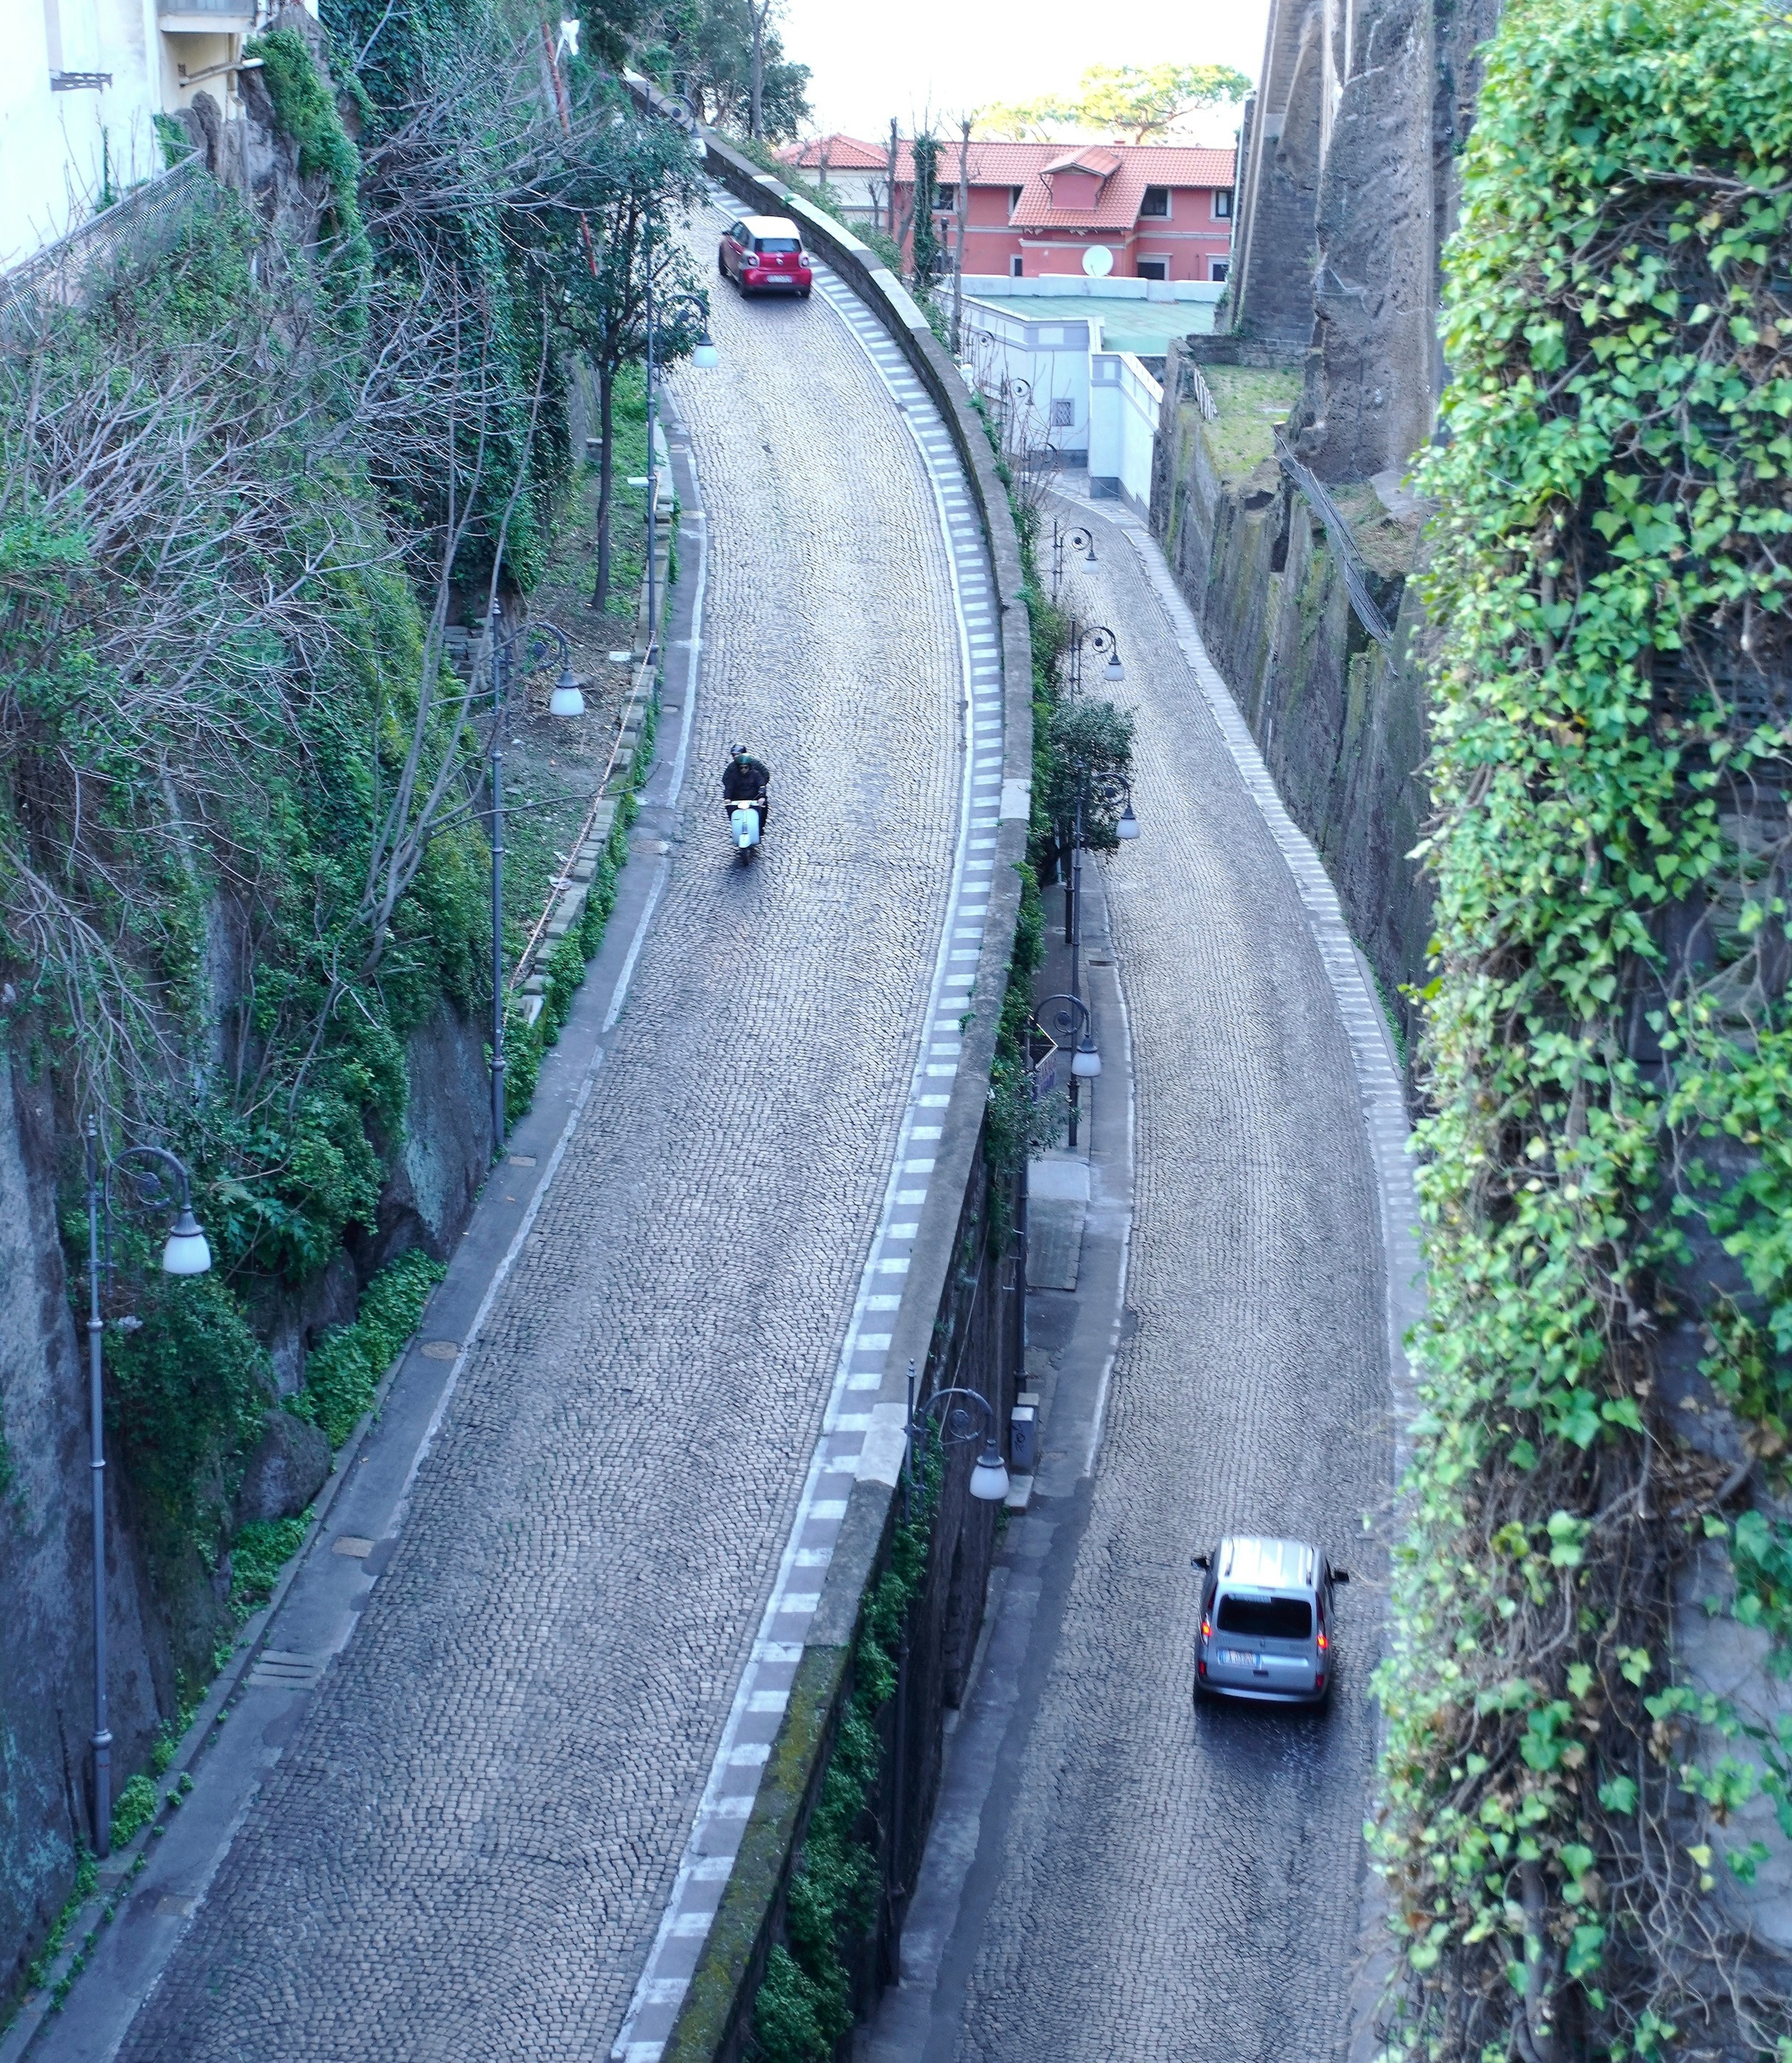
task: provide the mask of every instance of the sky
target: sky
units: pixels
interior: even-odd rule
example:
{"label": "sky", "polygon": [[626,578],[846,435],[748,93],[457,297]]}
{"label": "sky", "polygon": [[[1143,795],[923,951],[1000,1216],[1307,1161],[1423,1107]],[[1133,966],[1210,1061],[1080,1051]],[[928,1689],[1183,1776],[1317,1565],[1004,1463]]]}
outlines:
{"label": "sky", "polygon": [[[787,56],[811,67],[810,96],[816,133],[844,132],[871,140],[884,135],[893,115],[906,133],[929,114],[941,131],[981,104],[1021,102],[1071,90],[1086,66],[1210,62],[1231,65],[1254,79],[1262,63],[1268,0],[1190,0],[1183,6],[1123,6],[1117,15],[1097,0],[907,0],[894,9],[868,0],[785,0],[778,23]],[[1198,119],[1190,127],[1190,140],[1219,144],[1231,141],[1239,116],[1235,107]]]}

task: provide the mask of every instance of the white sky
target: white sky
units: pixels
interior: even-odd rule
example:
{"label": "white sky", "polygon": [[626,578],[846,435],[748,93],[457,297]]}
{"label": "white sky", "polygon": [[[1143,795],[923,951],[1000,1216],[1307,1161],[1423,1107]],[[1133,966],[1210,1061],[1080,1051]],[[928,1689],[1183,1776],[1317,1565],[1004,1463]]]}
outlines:
{"label": "white sky", "polygon": [[[908,0],[894,8],[868,0],[785,0],[779,25],[787,55],[812,69],[809,91],[817,133],[840,131],[873,140],[886,134],[892,115],[908,134],[916,119],[931,114],[940,134],[980,104],[1025,101],[1071,90],[1087,65],[1204,62],[1230,64],[1254,79],[1262,63],[1268,0],[1193,0],[1177,7],[1126,6],[1113,12],[1100,0]],[[1218,144],[1231,141],[1239,115],[1236,107],[1218,111],[1190,130],[1192,140]]]}

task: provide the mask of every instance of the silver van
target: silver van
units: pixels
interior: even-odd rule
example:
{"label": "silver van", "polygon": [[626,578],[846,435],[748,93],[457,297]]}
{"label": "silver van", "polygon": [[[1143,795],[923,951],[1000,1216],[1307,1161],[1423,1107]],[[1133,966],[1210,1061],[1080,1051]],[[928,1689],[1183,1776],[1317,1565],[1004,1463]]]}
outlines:
{"label": "silver van", "polygon": [[1205,1571],[1196,1654],[1195,1697],[1208,1694],[1262,1701],[1319,1703],[1328,1696],[1335,1664],[1334,1586],[1349,1581],[1347,1571],[1331,1566],[1323,1550],[1312,1544],[1288,1540],[1242,1536],[1224,1538],[1213,1554],[1194,1556],[1193,1566]]}

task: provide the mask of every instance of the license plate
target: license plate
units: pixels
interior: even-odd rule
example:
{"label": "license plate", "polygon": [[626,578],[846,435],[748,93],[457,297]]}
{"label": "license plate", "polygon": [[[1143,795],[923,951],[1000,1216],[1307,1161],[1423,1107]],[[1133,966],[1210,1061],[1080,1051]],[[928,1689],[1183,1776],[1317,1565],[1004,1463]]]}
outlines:
{"label": "license plate", "polygon": [[1231,1650],[1222,1650],[1219,1659],[1223,1664],[1254,1668],[1258,1659],[1253,1651]]}

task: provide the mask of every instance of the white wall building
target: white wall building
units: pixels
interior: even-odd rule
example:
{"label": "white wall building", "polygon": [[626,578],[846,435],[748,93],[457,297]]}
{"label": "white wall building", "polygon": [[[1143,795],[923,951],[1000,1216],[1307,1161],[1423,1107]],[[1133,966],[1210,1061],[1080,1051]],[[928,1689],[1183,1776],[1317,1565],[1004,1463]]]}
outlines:
{"label": "white wall building", "polygon": [[[24,260],[162,168],[164,159],[152,118],[187,106],[200,90],[210,91],[227,120],[240,111],[235,88],[244,39],[258,26],[257,0],[0,0],[10,35],[11,60],[0,74],[0,271]],[[259,0],[263,24],[278,7]]]}
{"label": "white wall building", "polygon": [[[1161,402],[1161,386],[1145,359],[1160,357],[1170,335],[1210,332],[1222,288],[1217,284],[1050,275],[1025,280],[966,275],[962,324],[963,359],[973,386],[1055,465],[1088,472],[1093,495],[1122,500],[1142,515],[1148,509],[1154,442]],[[1138,336],[1146,307],[1157,317],[1164,342]]]}

